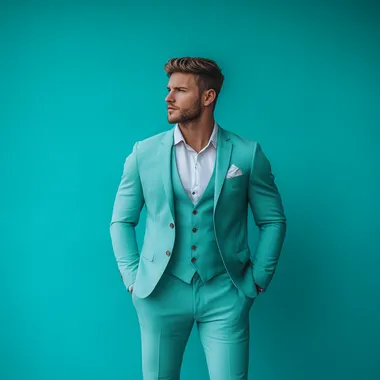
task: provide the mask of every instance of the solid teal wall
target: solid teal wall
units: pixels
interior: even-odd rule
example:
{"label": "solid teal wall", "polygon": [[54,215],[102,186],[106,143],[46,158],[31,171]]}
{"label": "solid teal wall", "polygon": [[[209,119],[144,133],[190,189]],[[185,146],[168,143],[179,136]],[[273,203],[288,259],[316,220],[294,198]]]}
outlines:
{"label": "solid teal wall", "polygon": [[[224,71],[225,82],[216,110],[216,120],[226,129],[260,142],[271,162],[288,220],[288,232],[277,271],[267,293],[256,300],[251,311],[251,346],[250,379],[275,380],[380,379],[380,374],[379,177],[379,12],[375,2],[332,2],[316,5],[309,2],[211,2],[181,6],[177,3],[95,2],[34,3],[30,2],[1,2],[0,15],[0,75],[1,241],[0,378],[5,380],[122,379],[137,380],[142,378],[139,328],[135,310],[119,276],[110,241],[109,226],[113,203],[125,159],[135,142],[171,128],[166,119],[165,101],[167,79],[162,67],[169,58],[188,55],[214,58]],[[194,327],[184,358],[182,380],[208,379],[204,356]],[[258,231],[250,217],[250,245],[254,252]],[[144,213],[137,230],[140,245],[144,232]]]}

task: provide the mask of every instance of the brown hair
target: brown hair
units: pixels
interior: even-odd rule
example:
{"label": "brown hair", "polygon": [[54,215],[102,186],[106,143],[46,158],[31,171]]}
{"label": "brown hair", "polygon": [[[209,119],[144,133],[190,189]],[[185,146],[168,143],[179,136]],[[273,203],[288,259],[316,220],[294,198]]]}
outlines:
{"label": "brown hair", "polygon": [[206,58],[190,57],[183,57],[181,58],[172,58],[165,64],[164,68],[169,78],[174,72],[186,73],[190,73],[195,75],[196,82],[201,94],[204,90],[215,89],[216,95],[214,102],[214,109],[223,84],[224,76],[215,61]]}

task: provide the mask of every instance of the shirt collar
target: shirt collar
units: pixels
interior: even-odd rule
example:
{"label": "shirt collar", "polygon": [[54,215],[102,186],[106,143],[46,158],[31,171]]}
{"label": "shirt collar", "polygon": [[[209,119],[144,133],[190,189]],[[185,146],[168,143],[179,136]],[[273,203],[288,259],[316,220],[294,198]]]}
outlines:
{"label": "shirt collar", "polygon": [[[174,135],[174,145],[176,145],[182,141],[186,144],[186,142],[180,129],[177,122],[176,126],[175,124]],[[218,125],[215,121],[213,131],[210,137],[210,139],[207,145],[207,147],[210,143],[211,142],[214,146],[216,149],[217,145],[217,139],[218,129]]]}

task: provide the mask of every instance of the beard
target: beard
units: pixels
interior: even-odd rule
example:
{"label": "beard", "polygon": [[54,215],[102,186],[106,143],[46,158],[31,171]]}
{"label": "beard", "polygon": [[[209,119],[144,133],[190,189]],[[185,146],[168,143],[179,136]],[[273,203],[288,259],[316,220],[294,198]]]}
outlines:
{"label": "beard", "polygon": [[180,109],[175,111],[179,114],[178,115],[168,116],[168,122],[171,124],[179,123],[184,124],[193,121],[197,119],[201,116],[201,101],[200,96],[194,103],[191,107],[183,110]]}

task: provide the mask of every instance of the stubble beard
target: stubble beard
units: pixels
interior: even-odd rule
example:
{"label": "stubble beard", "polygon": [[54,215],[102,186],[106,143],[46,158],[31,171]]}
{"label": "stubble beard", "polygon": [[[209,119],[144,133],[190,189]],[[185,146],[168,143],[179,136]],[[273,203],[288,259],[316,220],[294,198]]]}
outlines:
{"label": "stubble beard", "polygon": [[201,114],[201,102],[199,97],[194,103],[193,106],[181,112],[178,116],[170,118],[168,115],[168,121],[170,124],[181,123],[181,125],[186,124],[199,118]]}

